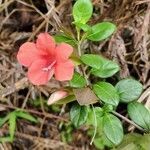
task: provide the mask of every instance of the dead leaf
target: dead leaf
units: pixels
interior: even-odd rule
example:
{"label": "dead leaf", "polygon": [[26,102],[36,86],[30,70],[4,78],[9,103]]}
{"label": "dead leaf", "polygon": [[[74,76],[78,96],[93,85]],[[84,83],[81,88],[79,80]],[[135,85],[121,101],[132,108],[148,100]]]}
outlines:
{"label": "dead leaf", "polygon": [[80,105],[87,105],[95,103],[99,100],[98,99],[97,97],[92,90],[88,87],[80,89],[73,89],[73,91],[77,100]]}

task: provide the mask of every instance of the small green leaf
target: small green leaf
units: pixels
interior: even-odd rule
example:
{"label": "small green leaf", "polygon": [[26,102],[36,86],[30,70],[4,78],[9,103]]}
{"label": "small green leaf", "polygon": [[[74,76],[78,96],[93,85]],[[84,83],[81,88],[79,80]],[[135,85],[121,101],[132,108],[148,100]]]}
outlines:
{"label": "small green leaf", "polygon": [[58,104],[66,104],[70,102],[75,101],[75,96],[74,95],[70,95],[66,97],[62,99],[61,99],[57,102],[55,103]]}
{"label": "small green leaf", "polygon": [[73,9],[73,17],[75,21],[75,22],[85,24],[87,22],[88,22],[92,15],[93,10],[93,6],[91,0],[76,0],[78,1],[74,4]]}
{"label": "small green leaf", "polygon": [[59,43],[66,43],[70,45],[75,46],[76,44],[75,38],[74,40],[73,38],[68,36],[64,34],[59,34],[61,35],[55,35],[54,37],[56,42]]}
{"label": "small green leaf", "polygon": [[70,111],[70,116],[71,120],[75,127],[78,127],[82,125],[86,122],[88,115],[88,108],[85,106],[81,106],[77,103],[73,105]]}
{"label": "small green leaf", "polygon": [[81,59],[83,63],[89,66],[94,68],[99,69],[101,65],[104,58],[98,55],[90,54],[85,54],[81,56]]}
{"label": "small green leaf", "polygon": [[79,28],[86,32],[92,28],[89,26],[89,25],[76,22],[75,25]]}
{"label": "small green leaf", "polygon": [[119,102],[119,95],[118,95],[116,90],[110,83],[104,82],[99,82],[93,85],[93,90],[95,93],[100,99],[101,100],[106,103],[114,106],[117,106]]}
{"label": "small green leaf", "polygon": [[81,88],[85,86],[86,86],[86,82],[85,78],[81,75],[79,73],[75,72],[71,81],[70,82],[70,86],[76,88]]}
{"label": "small green leaf", "polygon": [[107,38],[111,35],[112,35],[115,30],[116,30],[116,26],[113,24],[109,22],[101,22],[103,23],[99,23],[91,27],[91,28],[88,33],[87,38],[92,41],[99,41],[103,40]]}
{"label": "small green leaf", "polygon": [[9,114],[3,118],[0,118],[0,127],[9,120],[9,116],[10,118]]}
{"label": "small green leaf", "polygon": [[103,78],[107,78],[112,76],[120,70],[118,69],[120,69],[118,64],[114,62],[103,58],[101,62],[101,66],[100,64],[99,69],[93,68],[91,70],[91,74],[92,74],[99,77]]}
{"label": "small green leaf", "polygon": [[16,127],[16,114],[17,113],[13,112],[10,114],[9,121],[9,132],[11,140],[13,141]]}
{"label": "small green leaf", "polygon": [[[93,125],[94,126],[95,119],[94,118],[94,112],[95,111],[96,118],[98,127],[100,127],[100,126],[102,123],[102,116],[104,115],[103,110],[101,107],[94,107],[92,110],[90,107],[88,111],[88,115],[87,122],[85,122],[89,125]],[[94,110],[93,112],[93,110],[94,108]]]}
{"label": "small green leaf", "polygon": [[116,86],[116,88],[120,97],[120,101],[122,102],[126,102],[127,103],[138,99],[141,94],[142,90],[143,90],[142,85],[141,83],[133,79],[124,79],[120,81],[119,81]]}
{"label": "small green leaf", "polygon": [[37,119],[30,115],[29,113],[21,111],[17,111],[15,112],[17,117],[25,119],[32,122],[37,123],[38,122]]}
{"label": "small green leaf", "polygon": [[0,143],[12,142],[12,140],[10,136],[6,136],[8,137],[0,137]]}
{"label": "small green leaf", "polygon": [[129,103],[127,108],[129,116],[134,122],[145,129],[150,131],[150,111],[146,108],[140,103],[136,102],[132,102],[130,103]]}
{"label": "small green leaf", "polygon": [[118,118],[111,114],[105,114],[103,118],[103,129],[105,134],[110,141],[116,145],[117,145],[122,141],[123,137],[123,128],[121,122]]}

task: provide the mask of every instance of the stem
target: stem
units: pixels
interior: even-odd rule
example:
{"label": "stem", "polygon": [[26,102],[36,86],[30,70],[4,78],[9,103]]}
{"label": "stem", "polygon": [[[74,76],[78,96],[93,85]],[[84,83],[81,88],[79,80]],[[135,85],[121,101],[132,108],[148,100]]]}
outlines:
{"label": "stem", "polygon": [[90,143],[91,146],[95,138],[97,131],[97,120],[95,111],[93,106],[92,104],[92,108],[94,116],[94,126],[95,124],[94,133],[92,139]]}
{"label": "stem", "polygon": [[114,111],[112,111],[113,114],[120,118],[124,120],[130,124],[131,124],[137,128],[138,129],[142,131],[143,132],[145,132],[145,130],[138,125],[136,124],[132,121],[120,114]]}

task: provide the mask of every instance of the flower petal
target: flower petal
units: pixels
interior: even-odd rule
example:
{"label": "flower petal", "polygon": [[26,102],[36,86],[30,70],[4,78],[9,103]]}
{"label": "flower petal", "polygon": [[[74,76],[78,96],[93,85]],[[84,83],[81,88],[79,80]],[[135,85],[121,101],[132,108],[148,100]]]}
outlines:
{"label": "flower petal", "polygon": [[18,58],[19,63],[27,67],[29,67],[32,63],[33,62],[41,57],[41,53],[36,47],[34,43],[30,42],[27,42],[25,43],[20,47],[17,55],[17,60]]}
{"label": "flower petal", "polygon": [[32,63],[32,64],[29,68],[28,73],[28,77],[32,84],[33,83],[35,85],[43,85],[47,83],[49,79],[53,76],[54,72],[54,71],[53,67],[51,70],[45,71],[44,72],[43,68],[47,67],[48,62],[45,60],[40,59],[36,61]]}
{"label": "flower petal", "polygon": [[55,51],[55,42],[53,38],[52,39],[52,35],[51,37],[48,33],[40,33],[38,36],[36,43],[37,48],[42,50],[45,51],[51,55],[54,55]]}
{"label": "flower petal", "polygon": [[72,62],[72,61],[69,60],[63,63],[60,63],[56,64],[55,69],[55,76],[56,80],[62,81],[71,80],[74,72],[74,66]]}
{"label": "flower petal", "polygon": [[50,105],[60,100],[61,99],[65,98],[68,94],[66,91],[60,90],[61,91],[57,91],[51,94],[50,98],[48,100],[47,104]]}
{"label": "flower petal", "polygon": [[56,48],[56,60],[60,62],[66,61],[69,57],[73,51],[73,47],[68,44],[64,43],[59,44]]}

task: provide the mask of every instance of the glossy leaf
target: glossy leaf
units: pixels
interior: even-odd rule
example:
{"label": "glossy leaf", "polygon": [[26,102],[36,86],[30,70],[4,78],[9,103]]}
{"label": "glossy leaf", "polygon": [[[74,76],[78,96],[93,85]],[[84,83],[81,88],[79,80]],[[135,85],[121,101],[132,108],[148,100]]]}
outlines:
{"label": "glossy leaf", "polygon": [[112,105],[117,106],[119,102],[119,95],[118,95],[116,90],[110,83],[104,82],[99,82],[93,85],[93,90],[95,93],[99,98],[99,99],[108,104]]}
{"label": "glossy leaf", "polygon": [[85,106],[81,106],[77,103],[73,105],[70,111],[70,116],[71,120],[75,127],[78,127],[84,124],[85,123],[88,116],[88,108]]}
{"label": "glossy leaf", "polygon": [[85,54],[81,56],[81,59],[83,63],[89,66],[94,68],[99,69],[101,65],[104,58],[98,55],[90,54]]}
{"label": "glossy leaf", "polygon": [[86,32],[92,28],[90,26],[86,24],[80,23],[76,22],[78,23],[75,23],[76,26]]}
{"label": "glossy leaf", "polygon": [[[87,124],[89,125],[93,125],[94,127],[95,118],[94,120],[95,116],[94,118],[94,112],[95,111],[96,118],[98,127],[102,126],[102,116],[104,115],[103,110],[101,107],[94,107],[93,109],[91,108],[89,108],[88,113]],[[94,110],[93,112],[93,110],[94,108]]]}
{"label": "glossy leaf", "polygon": [[91,70],[91,74],[92,74],[99,77],[103,78],[107,78],[112,76],[119,71],[120,68],[118,64],[113,61],[108,60],[103,58],[99,67],[99,69],[92,68]]}
{"label": "glossy leaf", "polygon": [[70,45],[75,46],[76,44],[76,43],[75,39],[72,38],[64,34],[59,34],[61,35],[55,35],[54,37],[56,42],[59,43],[66,43]]}
{"label": "glossy leaf", "polygon": [[131,79],[127,78],[129,79],[124,79],[120,81],[117,83],[116,88],[120,97],[120,101],[122,102],[126,102],[127,103],[138,99],[141,94],[141,93],[143,89],[142,84],[139,82],[133,79]]}
{"label": "glossy leaf", "polygon": [[76,88],[81,88],[85,86],[86,86],[86,82],[85,78],[81,75],[79,73],[75,72],[71,81],[70,82],[70,86]]}
{"label": "glossy leaf", "polygon": [[92,15],[93,10],[93,6],[91,0],[77,0],[73,7],[73,17],[75,21],[75,22],[85,24],[87,22],[88,22]]}
{"label": "glossy leaf", "polygon": [[150,131],[150,112],[145,106],[140,103],[136,102],[133,102],[128,104],[128,109],[127,107],[128,111],[129,117],[137,124],[145,129]]}
{"label": "glossy leaf", "polygon": [[116,145],[117,145],[122,141],[123,137],[123,128],[121,122],[118,118],[111,114],[105,114],[103,118],[103,130],[106,136],[110,141]]}
{"label": "glossy leaf", "polygon": [[101,22],[103,23],[99,23],[91,27],[91,28],[88,33],[87,38],[92,41],[99,41],[103,40],[107,38],[111,35],[112,35],[115,30],[116,30],[116,26],[113,24],[109,22]]}

